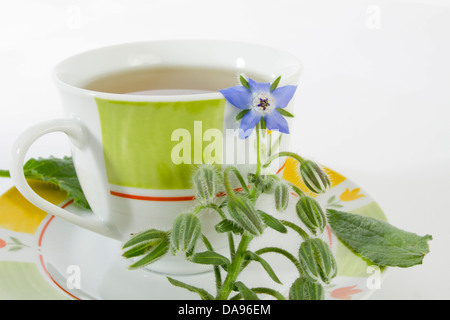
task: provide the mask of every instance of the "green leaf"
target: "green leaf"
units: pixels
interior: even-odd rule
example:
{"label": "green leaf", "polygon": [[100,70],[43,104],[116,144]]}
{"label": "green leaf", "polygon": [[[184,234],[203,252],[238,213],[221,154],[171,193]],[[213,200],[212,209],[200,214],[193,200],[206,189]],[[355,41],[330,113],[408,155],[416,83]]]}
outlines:
{"label": "green leaf", "polygon": [[294,117],[294,115],[293,115],[289,112],[284,109],[280,108],[276,108],[275,110],[276,110],[282,115],[286,117]]}
{"label": "green leaf", "polygon": [[215,226],[215,230],[219,233],[233,232],[235,234],[243,234],[244,232],[243,228],[237,225],[237,223],[233,221],[228,219],[224,219],[216,225]]}
{"label": "green leaf", "polygon": [[22,249],[22,246],[15,246],[11,247],[7,250],[10,251],[12,252],[13,251],[18,251]]}
{"label": "green leaf", "polygon": [[161,258],[168,252],[170,244],[170,242],[168,239],[164,239],[156,246],[146,255],[144,257],[133,264],[129,266],[129,269],[138,269],[146,266],[150,264],[155,262]]}
{"label": "green leaf", "polygon": [[242,85],[246,88],[250,90],[249,84],[247,80],[241,75],[240,76],[240,81]]}
{"label": "green leaf", "polygon": [[225,257],[213,251],[204,251],[206,252],[196,253],[190,258],[190,261],[196,263],[200,264],[213,265],[226,265],[230,264],[230,260]]}
{"label": "green leaf", "polygon": [[158,244],[160,243],[160,240],[153,240],[155,241],[150,241],[141,243],[135,246],[123,253],[123,257],[128,258],[136,257],[145,254]]}
{"label": "green leaf", "polygon": [[308,233],[301,228],[297,225],[296,224],[289,221],[284,220],[280,220],[283,224],[284,225],[290,228],[299,234],[301,238],[305,240],[308,239],[309,239],[309,237]]}
{"label": "green leaf", "polygon": [[183,288],[195,293],[199,294],[203,301],[204,300],[214,300],[214,297],[205,290],[197,287],[192,286],[180,281],[174,279],[169,277],[167,277],[167,278],[172,285]]}
{"label": "green leaf", "polygon": [[144,231],[137,234],[131,237],[122,247],[122,249],[124,249],[140,243],[143,242],[148,242],[154,240],[160,240],[164,239],[168,237],[168,233],[166,232],[154,229],[150,229],[145,231]]}
{"label": "green leaf", "polygon": [[236,121],[238,121],[242,119],[245,115],[246,114],[251,110],[249,109],[245,109],[241,111],[236,115],[235,120]]}
{"label": "green leaf", "polygon": [[258,210],[258,214],[259,213],[261,217],[263,222],[269,227],[281,233],[287,233],[288,230],[287,229],[281,222],[281,221],[270,215],[260,210]]}
{"label": "green leaf", "polygon": [[279,284],[283,284],[281,282],[268,262],[258,255],[250,251],[247,251],[246,254],[246,258],[257,262],[261,264],[261,265],[271,278],[274,281]]}
{"label": "green leaf", "polygon": [[[24,170],[25,177],[30,180],[37,180],[51,183],[60,189],[67,192],[68,196],[73,199],[76,204],[84,208],[89,209],[90,207],[82,190],[76,174],[75,168],[71,157],[65,157],[61,159],[53,157],[45,158],[31,159],[26,162],[23,168]],[[10,177],[9,171],[1,170],[0,173],[0,177]]]}
{"label": "green leaf", "polygon": [[278,86],[281,79],[281,76],[280,76],[271,84],[270,91],[271,91],[275,90]]}
{"label": "green leaf", "polygon": [[355,253],[381,267],[387,266],[407,268],[415,265],[422,264],[424,256],[429,252],[428,241],[432,240],[432,235],[427,235],[422,237],[415,234],[401,230],[393,226],[386,222],[372,218],[339,211],[331,209],[327,209],[329,224],[339,239]]}
{"label": "green leaf", "polygon": [[255,293],[241,282],[239,281],[234,284],[236,288],[240,293],[245,300],[259,300],[259,299]]}

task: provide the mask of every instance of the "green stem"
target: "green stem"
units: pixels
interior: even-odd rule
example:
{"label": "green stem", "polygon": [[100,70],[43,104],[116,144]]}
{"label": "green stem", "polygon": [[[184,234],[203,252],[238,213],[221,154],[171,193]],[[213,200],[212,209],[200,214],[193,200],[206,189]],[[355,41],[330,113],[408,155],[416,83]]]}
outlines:
{"label": "green stem", "polygon": [[296,186],[292,184],[290,184],[290,186],[294,192],[296,192],[299,196],[300,198],[306,196],[306,195],[301,189]]}
{"label": "green stem", "polygon": [[217,205],[212,203],[209,203],[206,207],[214,210],[219,214],[222,219],[226,219],[226,216],[222,209]]}
{"label": "green stem", "polygon": [[283,220],[280,220],[281,223],[286,226],[292,229],[298,233],[303,239],[304,240],[306,240],[310,238],[308,234],[301,228],[295,224],[291,222]]}
{"label": "green stem", "polygon": [[[235,253],[234,239],[231,231],[227,233],[228,238],[230,253],[232,259]],[[227,219],[226,215],[225,214],[221,208],[218,205],[211,203],[206,206],[216,211],[220,216],[223,219]]]}
{"label": "green stem", "polygon": [[258,123],[256,129],[256,133],[257,151],[257,160],[256,175],[255,173],[257,179],[258,178],[260,174],[261,168],[260,148],[260,123]]}
{"label": "green stem", "polygon": [[271,162],[277,158],[285,156],[293,158],[301,163],[303,163],[305,160],[297,154],[296,154],[292,152],[280,152],[270,157],[263,166],[263,168],[265,168],[269,166]]}
{"label": "green stem", "polygon": [[249,244],[252,238],[250,234],[244,234],[242,237],[235,255],[233,259],[227,275],[221,288],[217,296],[216,300],[226,300],[231,292],[234,284],[241,270],[241,266],[244,260],[245,255]]}
{"label": "green stem", "polygon": [[242,187],[247,194],[251,193],[250,192],[246,183],[239,171],[234,167],[230,166],[225,169],[224,174],[224,183],[227,193],[230,197],[234,197],[234,192],[230,179],[230,173],[233,172],[238,179]]}
{"label": "green stem", "polygon": [[234,259],[236,252],[235,247],[234,240],[232,232],[228,232],[227,237],[228,235],[228,238],[230,254],[231,259]]}
{"label": "green stem", "polygon": [[[222,280],[219,266],[214,266],[214,270],[216,286],[217,293],[219,292],[222,285]],[[202,238],[203,242],[208,250],[213,251],[215,251],[214,250],[210,242],[205,235],[202,234]]]}
{"label": "green stem", "polygon": [[293,263],[299,272],[300,276],[304,273],[303,272],[299,261],[292,254],[285,250],[280,248],[274,247],[268,247],[257,250],[255,253],[259,255],[266,253],[275,253],[283,255]]}
{"label": "green stem", "polygon": [[272,155],[272,134],[269,134],[268,137],[269,140],[268,145],[268,157],[271,157]]}

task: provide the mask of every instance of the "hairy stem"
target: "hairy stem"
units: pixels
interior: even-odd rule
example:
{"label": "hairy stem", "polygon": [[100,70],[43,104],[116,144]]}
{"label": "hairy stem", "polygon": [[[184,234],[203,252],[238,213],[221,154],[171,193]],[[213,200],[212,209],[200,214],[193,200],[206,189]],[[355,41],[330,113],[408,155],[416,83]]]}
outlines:
{"label": "hairy stem", "polygon": [[[260,148],[260,123],[258,123],[256,129],[256,133],[257,151],[257,162],[256,175],[255,173],[256,178],[258,178],[260,174],[261,168]],[[262,120],[263,122],[263,119]]]}
{"label": "hairy stem", "polygon": [[270,157],[263,166],[263,168],[265,168],[269,166],[272,161],[280,157],[287,156],[285,157],[290,157],[295,159],[301,163],[303,163],[305,160],[297,154],[296,154],[292,152],[280,152]]}
{"label": "hairy stem", "polygon": [[[230,255],[232,259],[235,253],[234,239],[231,231],[227,233],[228,238],[230,254]],[[207,207],[212,209],[216,211],[220,216],[222,219],[226,219],[227,218],[225,214],[221,208],[217,205],[212,203],[209,203]]]}
{"label": "hairy stem", "polygon": [[[222,285],[222,280],[219,266],[214,266],[214,271],[215,277],[217,294],[219,292]],[[211,251],[215,251],[214,250],[210,242],[205,235],[202,234],[202,240],[205,245],[206,248]]]}
{"label": "hairy stem", "polygon": [[230,267],[228,271],[227,277],[225,279],[220,291],[219,292],[216,299],[219,300],[226,300],[230,294],[232,290],[234,284],[241,270],[241,266],[244,260],[245,255],[249,244],[252,238],[249,234],[244,234],[242,237],[237,250],[235,254]]}
{"label": "hairy stem", "polygon": [[300,277],[303,273],[300,263],[292,254],[285,250],[277,247],[267,247],[257,250],[255,253],[259,255],[266,253],[275,253],[283,255],[293,263],[299,272]]}
{"label": "hairy stem", "polygon": [[292,184],[290,184],[291,189],[294,190],[295,194],[296,192],[297,194],[301,199],[301,197],[305,197],[306,195],[301,189],[296,186]]}
{"label": "hairy stem", "polygon": [[234,196],[234,191],[232,185],[231,186],[230,175],[233,172],[238,179],[242,187],[247,194],[251,193],[250,192],[246,183],[239,171],[234,167],[230,166],[225,169],[224,174],[224,183],[227,193],[230,197]]}
{"label": "hairy stem", "polygon": [[283,220],[280,220],[281,223],[286,226],[297,232],[302,238],[304,240],[306,240],[310,238],[310,237],[307,232],[306,232],[301,228],[297,225],[291,222]]}

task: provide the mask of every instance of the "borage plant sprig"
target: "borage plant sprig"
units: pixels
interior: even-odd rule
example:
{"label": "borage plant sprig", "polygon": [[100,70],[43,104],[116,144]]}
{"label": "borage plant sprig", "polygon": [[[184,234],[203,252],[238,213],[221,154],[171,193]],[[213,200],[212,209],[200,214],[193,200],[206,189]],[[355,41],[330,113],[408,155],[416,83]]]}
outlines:
{"label": "borage plant sprig", "polygon": [[[167,254],[182,255],[191,263],[211,265],[215,274],[216,290],[215,294],[172,278],[168,277],[170,284],[197,293],[204,300],[246,299],[255,300],[262,294],[278,299],[307,300],[324,300],[324,285],[329,284],[337,274],[337,264],[329,245],[321,239],[327,223],[340,240],[358,255],[381,267],[388,266],[409,267],[422,263],[424,257],[429,251],[428,242],[432,236],[421,237],[398,229],[386,223],[375,219],[329,209],[325,211],[315,199],[277,175],[266,171],[274,159],[290,157],[299,162],[299,173],[307,189],[316,194],[326,192],[331,186],[330,179],[321,166],[292,152],[267,153],[263,164],[260,137],[268,130],[276,130],[283,134],[290,133],[286,118],[294,116],[285,110],[296,90],[295,86],[278,87],[281,76],[272,83],[261,83],[240,76],[241,85],[219,91],[231,104],[241,110],[236,117],[236,121],[240,121],[240,138],[247,139],[256,127],[256,145],[257,161],[255,172],[244,177],[235,166],[227,166],[222,172],[212,165],[201,165],[193,176],[193,188],[196,194],[196,203],[189,212],[181,214],[175,219],[172,230],[163,231],[151,229],[135,235],[123,245],[125,258],[140,258],[130,266],[130,269],[142,268],[158,260]],[[251,262],[259,263],[275,284],[281,282],[274,269],[263,257],[266,253],[276,253],[290,261],[298,271],[298,278],[291,283],[288,297],[271,288],[265,287],[249,288],[239,276]],[[251,252],[248,247],[252,241],[263,234],[268,227],[281,234],[286,234],[289,228],[299,235],[298,252],[292,253],[274,246],[261,248]],[[202,231],[202,226],[198,215],[204,210],[211,210],[220,216],[220,221],[215,227],[215,232],[227,235],[229,252],[226,256],[215,251],[211,243]],[[276,216],[287,209],[291,193],[297,194],[296,212],[298,219],[297,223],[280,219]],[[269,195],[274,201],[276,212],[271,214],[257,208],[256,203],[259,197],[264,194]],[[206,251],[197,252],[199,240],[203,242]],[[238,191],[231,185],[234,177],[240,184]],[[226,196],[217,198],[218,191],[225,189]]]}

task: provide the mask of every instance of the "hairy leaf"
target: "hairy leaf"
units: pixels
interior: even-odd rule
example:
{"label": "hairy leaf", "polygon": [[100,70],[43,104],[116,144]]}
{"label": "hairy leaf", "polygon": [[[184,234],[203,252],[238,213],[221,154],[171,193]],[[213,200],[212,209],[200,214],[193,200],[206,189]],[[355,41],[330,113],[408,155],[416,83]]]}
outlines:
{"label": "hairy leaf", "polygon": [[192,262],[200,264],[213,265],[225,265],[230,264],[230,261],[225,257],[213,251],[204,251],[206,252],[195,253],[190,259]]}
{"label": "hairy leaf", "polygon": [[332,209],[327,209],[329,223],[339,239],[352,250],[362,257],[371,261],[378,266],[387,266],[408,268],[415,265],[422,264],[424,256],[429,252],[428,240],[432,240],[432,235],[427,235],[422,237],[415,234],[401,230],[383,221],[372,218],[339,211]]}
{"label": "hairy leaf", "polygon": [[247,251],[246,254],[247,259],[249,259],[257,262],[261,264],[261,265],[271,278],[274,281],[279,284],[283,284],[281,282],[268,262],[261,257],[257,254],[250,251]]}
{"label": "hairy leaf", "polygon": [[233,221],[228,219],[225,219],[215,225],[215,230],[219,233],[233,232],[235,234],[242,234],[245,232],[244,231],[241,227],[237,225],[237,223]]}
{"label": "hairy leaf", "polygon": [[135,246],[123,253],[123,257],[128,258],[136,257],[144,254],[151,250],[154,247],[162,241],[158,240],[153,240],[155,241],[151,241],[143,242]]}
{"label": "hairy leaf", "polygon": [[259,300],[259,299],[255,293],[241,282],[239,281],[234,284],[237,289],[245,300]]}
{"label": "hairy leaf", "polygon": [[269,227],[281,233],[287,233],[287,228],[283,225],[281,221],[270,215],[260,210],[258,210],[258,212],[260,215],[264,223]]}
{"label": "hairy leaf", "polygon": [[168,237],[168,233],[167,232],[154,229],[149,229],[142,232],[138,233],[134,235],[124,244],[122,248],[124,249],[143,242],[147,242],[156,240],[160,240],[164,239]]}
{"label": "hairy leaf", "polygon": [[153,247],[149,253],[144,256],[144,257],[133,264],[129,266],[129,269],[137,269],[142,268],[150,264],[155,262],[161,258],[168,252],[170,244],[170,241],[167,239],[163,239],[157,246]]}
{"label": "hairy leaf", "polygon": [[167,277],[167,278],[172,285],[183,288],[195,293],[199,294],[203,301],[204,300],[214,300],[214,297],[205,290],[200,288],[189,285],[185,283],[169,277]]}
{"label": "hairy leaf", "polygon": [[[62,158],[48,157],[50,158],[41,158],[28,160],[23,167],[25,178],[31,180],[36,180],[48,182],[67,192],[68,196],[74,200],[74,203],[84,208],[89,209],[90,207],[80,185],[71,156]],[[0,177],[10,177],[9,171],[4,170],[0,170]]]}

